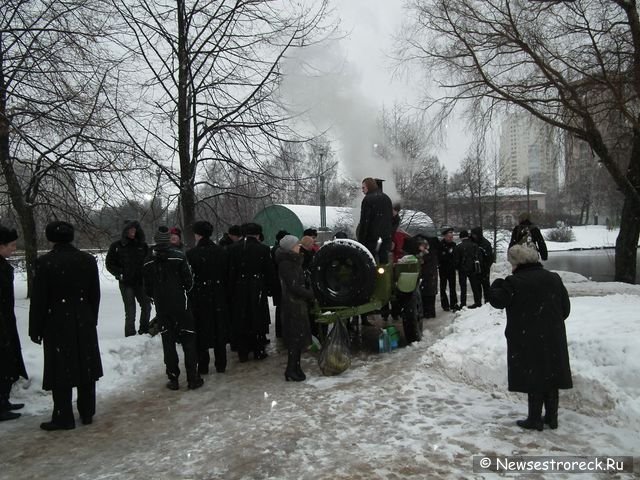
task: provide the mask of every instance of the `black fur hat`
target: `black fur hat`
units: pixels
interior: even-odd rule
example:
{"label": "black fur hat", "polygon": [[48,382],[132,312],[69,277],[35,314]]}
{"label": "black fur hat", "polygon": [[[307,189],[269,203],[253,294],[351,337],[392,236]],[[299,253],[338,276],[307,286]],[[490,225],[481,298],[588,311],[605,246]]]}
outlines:
{"label": "black fur hat", "polygon": [[73,225],[63,221],[55,221],[49,223],[46,227],[45,232],[47,240],[53,243],[71,243],[74,239],[74,229]]}
{"label": "black fur hat", "polygon": [[211,223],[207,221],[196,221],[193,225],[193,233],[208,238],[212,236],[213,232],[213,227]]}
{"label": "black fur hat", "polygon": [[0,225],[0,244],[7,244],[12,242],[18,238],[18,235],[16,229],[10,229],[6,227]]}
{"label": "black fur hat", "polygon": [[262,228],[259,224],[255,223],[246,223],[241,226],[241,233],[244,235],[261,235],[262,233]]}

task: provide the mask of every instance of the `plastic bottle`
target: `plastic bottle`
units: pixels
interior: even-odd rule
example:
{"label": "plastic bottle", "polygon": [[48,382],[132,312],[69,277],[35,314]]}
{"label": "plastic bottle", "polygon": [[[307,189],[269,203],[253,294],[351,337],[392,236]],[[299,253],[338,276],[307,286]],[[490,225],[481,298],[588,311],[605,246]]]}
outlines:
{"label": "plastic bottle", "polygon": [[386,330],[382,329],[378,339],[379,353],[383,353],[385,352],[385,348],[384,337],[385,331]]}
{"label": "plastic bottle", "polygon": [[388,329],[384,329],[384,335],[383,333],[384,339],[384,351],[388,353],[391,352],[391,342],[389,334],[387,330]]}

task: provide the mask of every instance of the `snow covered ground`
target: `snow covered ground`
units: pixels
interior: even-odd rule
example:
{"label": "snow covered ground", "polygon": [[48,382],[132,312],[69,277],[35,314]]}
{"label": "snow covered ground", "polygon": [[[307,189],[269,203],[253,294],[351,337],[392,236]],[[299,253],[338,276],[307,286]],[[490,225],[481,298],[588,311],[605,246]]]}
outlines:
{"label": "snow covered ground", "polygon": [[[472,455],[639,455],[640,443],[640,285],[591,282],[576,274],[562,273],[572,299],[572,313],[566,323],[575,388],[560,393],[560,429],[537,432],[522,431],[514,422],[526,415],[526,396],[506,392],[505,313],[487,306],[454,314],[443,312],[425,325],[425,339],[413,346],[382,355],[359,352],[350,370],[337,377],[322,377],[315,357],[305,353],[302,364],[309,380],[300,384],[283,381],[286,356],[279,342],[272,341],[268,360],[240,364],[232,353],[227,373],[207,375],[203,389],[172,392],[166,389],[160,338],[145,336],[123,338],[122,304],[116,282],[103,273],[99,333],[105,376],[98,382],[95,424],[66,432],[42,432],[37,425],[50,417],[51,397],[42,390],[42,349],[27,338],[28,308],[23,277],[16,278],[16,311],[30,381],[17,382],[11,399],[27,403],[21,419],[0,423],[0,479],[116,478],[191,479],[225,478],[278,479],[320,478],[359,479],[382,478],[494,478],[494,474],[472,472]],[[508,264],[498,264],[493,276],[508,274]],[[580,478],[597,478],[587,473]]]}
{"label": "snow covered ground", "polygon": [[[606,226],[602,225],[589,225],[572,227],[575,240],[571,242],[556,242],[546,241],[548,251],[560,251],[580,249],[587,249],[610,248],[615,247],[616,239],[619,233],[619,228],[608,230]],[[551,229],[542,229],[543,235]]]}

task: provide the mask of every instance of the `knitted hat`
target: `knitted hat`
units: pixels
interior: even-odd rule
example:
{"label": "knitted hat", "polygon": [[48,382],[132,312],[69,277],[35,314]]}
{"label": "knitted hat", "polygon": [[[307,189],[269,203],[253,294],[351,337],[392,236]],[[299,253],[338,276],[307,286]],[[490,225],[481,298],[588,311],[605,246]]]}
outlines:
{"label": "knitted hat", "polygon": [[157,245],[166,245],[170,243],[170,231],[168,227],[164,226],[160,226],[157,230],[154,235],[154,240]]}
{"label": "knitted hat", "polygon": [[312,228],[307,228],[309,229],[304,230],[303,235],[306,236],[313,237],[317,237],[318,233],[316,229]]}
{"label": "knitted hat", "polygon": [[236,225],[231,225],[228,230],[228,234],[231,235],[238,236],[238,237],[242,235],[240,226]]}
{"label": "knitted hat", "polygon": [[45,233],[47,240],[54,243],[71,243],[74,238],[74,227],[70,224],[66,222],[62,221],[55,221],[51,222],[46,226]]}
{"label": "knitted hat", "polygon": [[210,238],[213,233],[213,227],[211,223],[207,221],[196,221],[193,225],[193,230],[194,234],[197,234],[203,237]]}
{"label": "knitted hat", "polygon": [[182,233],[181,229],[178,227],[171,227],[169,230],[169,234],[172,235],[176,235],[180,237],[181,237]]}
{"label": "knitted hat", "polygon": [[467,230],[461,230],[459,234],[459,238],[468,238],[469,236],[469,234]]}
{"label": "knitted hat", "polygon": [[7,244],[12,242],[18,238],[18,235],[16,229],[10,229],[6,227],[0,225],[0,244]]}
{"label": "knitted hat", "polygon": [[286,235],[280,240],[279,244],[282,249],[286,251],[291,251],[299,242],[297,237],[293,235]]}
{"label": "knitted hat", "polygon": [[454,231],[454,229],[449,227],[444,229],[443,229],[441,233],[443,236],[449,233],[453,233]]}

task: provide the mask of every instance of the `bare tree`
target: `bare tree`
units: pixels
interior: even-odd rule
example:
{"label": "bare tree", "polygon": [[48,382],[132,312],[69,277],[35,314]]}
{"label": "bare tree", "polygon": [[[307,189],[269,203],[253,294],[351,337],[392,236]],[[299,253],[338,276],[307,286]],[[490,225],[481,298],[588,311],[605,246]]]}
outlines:
{"label": "bare tree", "polygon": [[411,112],[406,108],[395,105],[389,110],[384,110],[381,115],[381,124],[384,142],[378,149],[379,154],[392,163],[397,190],[401,197],[403,206],[410,209],[425,211],[434,218],[440,215],[440,207],[444,194],[443,187],[446,174],[437,157],[431,153],[431,146],[426,127],[421,116]]}
{"label": "bare tree", "polygon": [[536,2],[524,0],[409,0],[415,21],[402,50],[403,60],[421,62],[433,73],[438,75],[445,94],[430,102],[430,106],[440,105],[445,116],[460,102],[466,102],[472,117],[490,121],[494,113],[509,106],[526,110],[536,117],[588,144],[624,196],[620,231],[616,244],[616,281],[635,283],[637,246],[640,233],[640,112],[638,100],[640,93],[640,22],[636,0],[606,0],[563,2]]}
{"label": "bare tree", "polygon": [[[139,84],[137,109],[121,119],[138,151],[161,170],[179,196],[186,243],[193,243],[191,225],[195,219],[198,189],[207,186],[218,195],[253,195],[253,187],[238,193],[240,185],[226,183],[226,179],[264,183],[268,186],[273,176],[266,166],[281,140],[298,138],[287,127],[287,111],[278,101],[281,63],[288,51],[310,45],[325,32],[323,25],[327,6],[324,0],[310,6],[296,1],[216,0],[197,1],[177,0],[157,1],[147,0],[129,1],[113,0],[124,24],[122,46],[135,56],[136,63],[130,80]],[[205,174],[206,170],[217,173],[218,179]],[[212,162],[220,165],[212,170],[208,167]]]}
{"label": "bare tree", "polygon": [[22,230],[29,281],[37,253],[38,237],[38,224],[53,218],[62,218],[78,222],[89,218],[89,210],[95,205],[107,201],[120,189],[127,188],[122,175],[137,164],[130,161],[129,148],[117,136],[116,126],[106,101],[106,94],[112,86],[111,70],[116,66],[109,59],[106,42],[109,13],[101,0],[80,0],[61,2],[53,0],[38,0],[28,1],[10,0],[4,2],[0,14],[0,170],[4,186]]}

